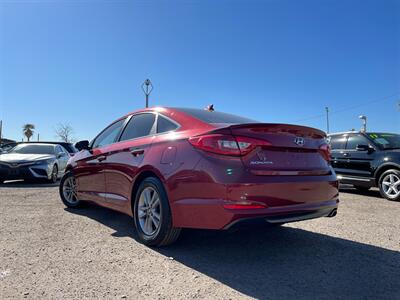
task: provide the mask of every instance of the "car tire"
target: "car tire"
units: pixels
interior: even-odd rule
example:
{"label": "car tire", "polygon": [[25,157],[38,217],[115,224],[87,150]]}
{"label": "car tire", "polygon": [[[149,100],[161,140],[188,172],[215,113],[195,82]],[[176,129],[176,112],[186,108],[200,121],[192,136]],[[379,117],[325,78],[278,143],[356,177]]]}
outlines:
{"label": "car tire", "polygon": [[47,180],[51,183],[56,183],[58,179],[58,167],[55,163],[52,169],[51,178]]}
{"label": "car tire", "polygon": [[77,199],[76,190],[76,185],[74,176],[72,172],[71,171],[67,171],[61,179],[59,187],[59,192],[61,199],[65,206],[69,207],[70,208],[75,208],[80,206],[81,205],[81,201]]}
{"label": "car tire", "polygon": [[181,229],[173,227],[171,210],[166,192],[160,180],[154,177],[148,177],[142,181],[136,193],[134,201],[133,210],[134,222],[140,242],[148,246],[165,246],[173,243],[178,239]]}
{"label": "car tire", "polygon": [[370,190],[370,187],[360,186],[354,185],[354,188],[359,191],[362,192],[366,192]]}
{"label": "car tire", "polygon": [[400,171],[395,169],[391,169],[387,171],[386,171],[380,176],[378,184],[381,196],[389,200],[394,201],[400,201]]}

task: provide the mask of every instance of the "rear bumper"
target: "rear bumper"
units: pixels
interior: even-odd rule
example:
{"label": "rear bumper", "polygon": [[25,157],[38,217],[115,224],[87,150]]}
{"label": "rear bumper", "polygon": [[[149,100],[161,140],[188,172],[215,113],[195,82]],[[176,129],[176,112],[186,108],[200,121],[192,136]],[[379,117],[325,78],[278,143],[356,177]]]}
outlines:
{"label": "rear bumper", "polygon": [[[205,182],[200,192],[203,198],[193,198],[174,201],[171,204],[174,226],[181,227],[213,229],[225,229],[240,221],[252,218],[263,218],[272,223],[284,223],[316,218],[327,216],[331,216],[337,209],[339,204],[337,181],[324,181],[316,182],[313,181],[309,182],[296,182],[253,184],[215,185],[208,186]],[[236,206],[232,204],[247,205],[257,205],[262,208],[242,208],[238,206],[234,209],[227,208],[227,205]],[[222,194],[224,188],[226,192],[225,197],[211,198]],[[196,191],[192,189],[191,195]],[[210,196],[206,198],[203,196]]]}
{"label": "rear bumper", "polygon": [[186,199],[174,204],[173,210],[174,227],[198,228],[207,229],[226,229],[240,221],[255,218],[263,218],[272,223],[285,223],[330,216],[334,216],[337,209],[339,201],[338,199],[326,201],[322,201],[311,204],[303,204],[283,206],[274,208],[268,207],[260,209],[228,209],[224,208],[225,200],[217,199],[212,200],[198,199]]}
{"label": "rear bumper", "polygon": [[269,223],[275,224],[295,222],[313,219],[323,217],[333,217],[337,215],[338,205],[330,206],[323,208],[319,208],[315,210],[302,210],[295,212],[286,212],[282,214],[274,215],[269,215],[262,217],[256,216],[258,217],[252,217],[248,218],[239,217],[237,220],[230,223],[223,228],[228,229],[234,225],[243,221],[255,218],[263,218]]}
{"label": "rear bumper", "polygon": [[[194,170],[182,173],[172,177],[166,182],[167,191],[170,202],[174,226],[179,227],[213,229],[224,229],[241,220],[251,218],[265,218],[277,222],[284,222],[295,221],[325,216],[338,207],[339,198],[337,177],[333,170],[327,175],[256,175],[244,168],[241,159],[229,157],[215,157],[208,155],[199,161]],[[243,205],[258,207],[241,209]]]}

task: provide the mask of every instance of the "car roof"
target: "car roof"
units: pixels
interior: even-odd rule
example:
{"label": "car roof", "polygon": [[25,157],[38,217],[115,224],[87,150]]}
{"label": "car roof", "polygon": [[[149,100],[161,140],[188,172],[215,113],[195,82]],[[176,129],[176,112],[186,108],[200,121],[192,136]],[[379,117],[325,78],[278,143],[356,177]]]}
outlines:
{"label": "car roof", "polygon": [[330,133],[326,135],[328,136],[342,135],[347,134],[364,134],[364,132],[356,131],[347,131],[345,132]]}
{"label": "car roof", "polygon": [[55,141],[31,141],[33,142],[29,141],[31,142],[20,142],[18,143],[34,144],[51,144],[55,145],[53,144],[66,145],[72,145],[72,143],[60,141],[61,142]]}

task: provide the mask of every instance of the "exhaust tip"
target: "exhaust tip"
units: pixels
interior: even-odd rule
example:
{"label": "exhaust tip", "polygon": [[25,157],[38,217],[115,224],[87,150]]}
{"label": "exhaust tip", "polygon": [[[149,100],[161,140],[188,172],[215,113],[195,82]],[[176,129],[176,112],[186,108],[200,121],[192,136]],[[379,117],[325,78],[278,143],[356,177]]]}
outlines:
{"label": "exhaust tip", "polygon": [[335,217],[337,214],[337,208],[336,208],[332,210],[327,217]]}

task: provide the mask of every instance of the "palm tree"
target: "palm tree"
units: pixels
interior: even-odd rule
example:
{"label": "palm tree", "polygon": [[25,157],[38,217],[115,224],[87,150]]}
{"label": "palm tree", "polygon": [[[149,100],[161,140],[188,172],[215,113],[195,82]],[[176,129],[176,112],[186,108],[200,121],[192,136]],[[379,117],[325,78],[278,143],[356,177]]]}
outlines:
{"label": "palm tree", "polygon": [[35,126],[34,124],[26,124],[24,125],[23,126],[23,133],[27,138],[27,139],[29,143],[30,139],[32,136],[34,132]]}

